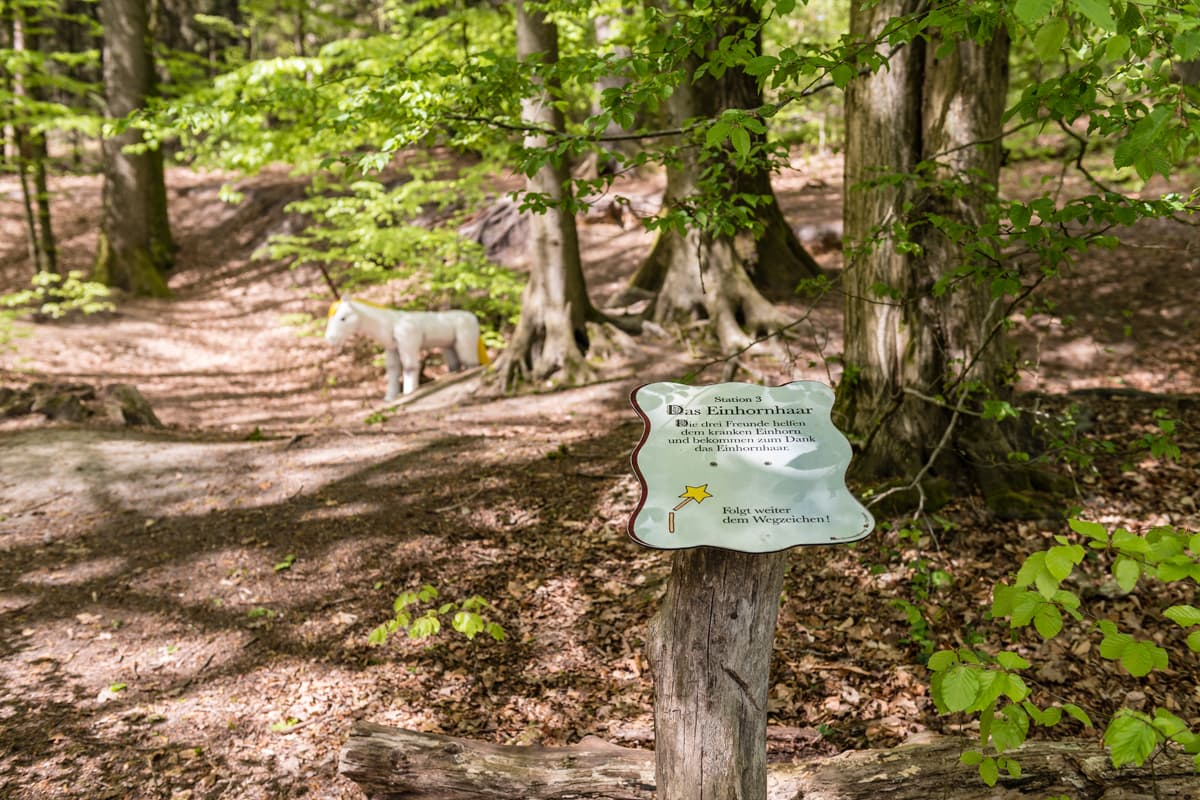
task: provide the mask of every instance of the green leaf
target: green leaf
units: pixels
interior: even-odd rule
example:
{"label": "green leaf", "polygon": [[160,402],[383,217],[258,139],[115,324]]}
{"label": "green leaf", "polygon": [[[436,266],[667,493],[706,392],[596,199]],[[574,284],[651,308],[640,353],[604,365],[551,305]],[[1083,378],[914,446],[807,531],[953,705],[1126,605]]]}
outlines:
{"label": "green leaf", "polygon": [[1186,579],[1194,573],[1195,565],[1192,560],[1186,557],[1179,558],[1177,557],[1165,563],[1159,564],[1155,571],[1156,578],[1164,582],[1169,583]]}
{"label": "green leaf", "polygon": [[1002,651],[996,655],[997,662],[1003,667],[1008,670],[1017,670],[1029,668],[1031,666],[1029,662],[1019,655],[1008,651]]}
{"label": "green leaf", "polygon": [[1155,728],[1164,738],[1182,743],[1192,736],[1189,725],[1182,719],[1176,715],[1162,708],[1155,708],[1153,723]]}
{"label": "green leaf", "polygon": [[967,766],[972,766],[980,764],[983,760],[983,756],[981,752],[973,750],[963,752],[960,756],[960,762]]}
{"label": "green leaf", "polygon": [[1044,598],[1048,600],[1052,598],[1059,590],[1060,580],[1056,579],[1048,570],[1044,570],[1037,575],[1034,582],[1039,593]]}
{"label": "green leaf", "polygon": [[1031,27],[1049,13],[1054,5],[1054,0],[1017,0],[1013,8],[1014,15],[1027,26]]}
{"label": "green leaf", "polygon": [[1049,549],[1046,554],[1045,561],[1046,569],[1056,580],[1060,582],[1070,575],[1076,565],[1083,559],[1084,549],[1078,545],[1058,545]]}
{"label": "green leaf", "polygon": [[1124,554],[1144,554],[1149,552],[1150,546],[1148,542],[1142,537],[1123,529],[1118,529],[1112,533],[1112,544],[1118,551]]}
{"label": "green leaf", "polygon": [[1024,590],[1015,590],[1020,593],[1014,596],[1010,622],[1010,627],[1024,627],[1031,623],[1043,602],[1038,594]]}
{"label": "green leaf", "polygon": [[1046,640],[1052,639],[1060,633],[1063,627],[1062,615],[1057,606],[1047,603],[1040,605],[1033,619],[1035,629]]}
{"label": "green leaf", "polygon": [[1184,627],[1188,627],[1196,625],[1200,625],[1200,610],[1191,605],[1176,605],[1165,609],[1163,613],[1169,619]]}
{"label": "green leaf", "polygon": [[482,618],[478,613],[466,611],[459,611],[454,616],[452,620],[452,625],[454,629],[463,634],[471,641],[479,633],[483,632],[485,628],[485,624]]}
{"label": "green leaf", "polygon": [[768,55],[760,55],[749,60],[744,67],[744,71],[748,74],[755,77],[760,77],[772,71],[779,62],[778,58]]}
{"label": "green leaf", "polygon": [[707,129],[705,139],[705,147],[710,149],[719,146],[727,137],[732,125],[727,121],[719,120]]}
{"label": "green leaf", "polygon": [[1130,764],[1141,766],[1158,745],[1158,735],[1148,718],[1141,714],[1123,709],[1110,722],[1103,736],[1104,743],[1110,750],[1110,757],[1115,768]]}
{"label": "green leaf", "polygon": [[1104,0],[1070,0],[1076,9],[1098,27],[1111,32],[1116,30],[1116,22],[1112,16],[1110,10],[1109,3]]}
{"label": "green leaf", "polygon": [[955,651],[949,650],[943,650],[937,652],[930,656],[926,665],[929,670],[935,672],[941,671],[953,664],[958,663],[959,659]]}
{"label": "green leaf", "polygon": [[979,774],[984,783],[990,787],[994,787],[998,780],[999,774],[999,769],[996,761],[993,757],[988,757],[981,762],[979,766]]}
{"label": "green leaf", "polygon": [[1008,676],[1007,685],[1004,691],[1006,696],[1015,703],[1019,703],[1028,697],[1030,691],[1023,679],[1018,675],[1012,674]]}
{"label": "green leaf", "polygon": [[1055,18],[1040,27],[1033,39],[1034,51],[1038,59],[1043,62],[1048,62],[1055,58],[1059,55],[1069,29],[1068,20],[1061,18]]}
{"label": "green leaf", "polygon": [[844,63],[840,63],[831,70],[830,75],[831,78],[839,89],[845,89],[849,83],[857,74],[857,70],[853,66]]}
{"label": "green leaf", "polygon": [[1124,556],[1120,556],[1113,562],[1112,573],[1117,583],[1124,592],[1132,591],[1141,576],[1142,568],[1140,563]]}
{"label": "green leaf", "polygon": [[1125,61],[1128,57],[1131,43],[1129,37],[1123,34],[1117,34],[1109,39],[1105,46],[1105,56],[1108,60],[1115,61]]}
{"label": "green leaf", "polygon": [[1036,581],[1038,575],[1042,573],[1045,567],[1045,560],[1046,554],[1040,551],[1032,554],[1026,558],[1018,572],[1016,579],[1016,586],[1021,587],[1028,586]]}
{"label": "green leaf", "polygon": [[430,637],[440,632],[441,624],[437,617],[425,615],[414,620],[409,628],[409,637],[413,639],[422,639]]}
{"label": "green leaf", "polygon": [[1120,657],[1120,663],[1135,677],[1141,677],[1150,673],[1153,669],[1153,658],[1144,646],[1144,643],[1136,642],[1125,647]]}
{"label": "green leaf", "polygon": [[1120,662],[1134,677],[1143,677],[1155,669],[1166,669],[1168,657],[1166,650],[1150,642],[1142,641],[1132,643],[1125,647],[1120,657]]}
{"label": "green leaf", "polygon": [[1101,643],[1099,650],[1102,657],[1109,660],[1119,660],[1125,651],[1134,641],[1133,637],[1127,634],[1112,632],[1107,632]]}
{"label": "green leaf", "polygon": [[1069,520],[1069,525],[1072,530],[1091,539],[1107,543],[1108,539],[1108,533],[1106,528],[1099,523],[1073,518]]}
{"label": "green leaf", "polygon": [[1190,650],[1194,652],[1200,652],[1200,629],[1191,633],[1187,638],[1186,643]]}
{"label": "green leaf", "polygon": [[1193,60],[1200,54],[1200,29],[1194,29],[1189,31],[1176,34],[1172,40],[1172,44],[1179,59],[1184,61]]}
{"label": "green leaf", "polygon": [[386,643],[389,631],[386,624],[382,624],[372,630],[368,637],[368,644],[371,646],[380,646]]}
{"label": "green leaf", "polygon": [[730,131],[730,140],[736,153],[744,159],[748,156],[750,148],[750,137],[748,132],[742,127],[733,127]]}
{"label": "green leaf", "polygon": [[959,664],[943,672],[940,684],[942,699],[948,710],[954,712],[966,710],[975,702],[980,690],[980,680],[977,669]]}
{"label": "green leaf", "polygon": [[1088,728],[1094,727],[1090,717],[1083,709],[1076,705],[1068,703],[1062,706],[1062,710],[1070,716]]}

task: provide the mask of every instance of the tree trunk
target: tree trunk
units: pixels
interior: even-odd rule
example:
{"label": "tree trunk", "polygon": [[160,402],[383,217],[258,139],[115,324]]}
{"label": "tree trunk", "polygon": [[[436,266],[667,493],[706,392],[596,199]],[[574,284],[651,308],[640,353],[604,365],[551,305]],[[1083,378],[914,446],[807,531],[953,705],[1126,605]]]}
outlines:
{"label": "tree trunk", "polygon": [[765,800],[767,795],[766,740],[769,665],[787,560],[787,552],[761,555],[710,548],[677,551],[672,556],[672,571],[663,605],[652,622],[648,639],[655,686],[655,771],[658,800]]}
{"label": "tree trunk", "polygon": [[[543,381],[551,378],[564,383],[573,383],[590,373],[584,357],[589,345],[587,321],[600,318],[587,297],[575,221],[569,194],[570,173],[564,158],[552,159],[527,181],[527,192],[546,196],[549,204],[545,211],[531,217],[529,238],[531,273],[523,296],[521,316],[508,347],[495,366],[505,388],[511,388],[521,380]],[[544,65],[555,65],[558,53],[557,30],[540,11],[532,10],[523,2],[516,3],[518,54],[524,62],[537,58]],[[523,118],[529,125],[556,131],[564,130],[563,114],[554,104],[557,93],[553,81],[544,81],[542,93],[523,101]],[[525,137],[525,148],[547,149],[549,136],[533,132]]]}
{"label": "tree trunk", "polygon": [[[1007,359],[1001,335],[1002,301],[990,295],[989,282],[972,275],[951,283],[942,296],[935,296],[934,285],[961,267],[973,265],[964,240],[949,237],[927,221],[934,215],[978,232],[995,200],[1000,166],[1001,119],[1007,86],[1008,39],[1002,27],[988,43],[955,40],[939,55],[943,43],[934,31],[929,41],[917,38],[891,53],[886,67],[852,82],[846,94],[845,229],[851,243],[845,271],[845,371],[838,398],[839,427],[849,432],[861,452],[851,469],[859,480],[909,480],[933,457],[953,416],[956,423],[949,445],[941,449],[933,472],[980,475],[998,467],[996,455],[1011,450],[996,424],[963,423],[964,416],[929,401],[936,396],[978,413],[978,396],[967,397],[973,386],[995,397],[1005,397]],[[918,0],[886,0],[877,4],[853,4],[850,35],[859,42],[874,39],[890,20],[919,12]],[[934,164],[928,178],[954,180],[954,187],[915,181],[868,183],[880,175],[914,173],[920,164]],[[907,240],[896,229],[910,224]]]}
{"label": "tree trunk", "polygon": [[[15,163],[21,189],[32,269],[34,273],[49,272],[58,274],[56,241],[53,232],[46,168],[47,152],[45,135],[32,129],[22,116],[30,113],[26,106],[29,101],[36,101],[42,98],[42,90],[23,71],[17,70],[7,79],[15,102],[13,108],[12,134]],[[4,22],[6,35],[14,52],[37,51],[40,38],[31,30],[24,9],[6,9]]]}
{"label": "tree trunk", "polygon": [[[164,277],[171,265],[173,246],[167,221],[161,149],[132,153],[124,149],[143,142],[142,132],[131,126],[119,135],[106,137],[103,143],[104,170],[103,213],[95,272],[97,280],[139,295],[164,296],[169,294]],[[100,9],[104,30],[104,77],[108,117],[119,120],[142,106],[152,89],[153,75],[147,35],[148,21],[145,0],[102,0]]]}
{"label": "tree trunk", "polygon": [[[959,800],[1041,800],[1050,796],[1101,797],[1110,800],[1141,800],[1150,796],[1184,798],[1194,791],[1198,779],[1189,757],[1162,757],[1150,768],[1113,770],[1106,752],[1093,742],[1031,742],[1013,753],[1023,767],[1020,779],[1002,778],[994,789],[982,784],[975,768],[962,765],[958,756],[972,745],[965,739],[925,736],[893,749],[850,751],[834,756],[769,766],[768,800],[916,800],[949,797]],[[339,774],[357,783],[372,800],[662,800],[656,792],[653,752],[619,747],[591,738],[570,747],[531,747],[503,746],[358,722],[341,752]]]}
{"label": "tree trunk", "polygon": [[[664,230],[629,285],[634,289],[655,293],[655,299],[647,315],[658,324],[709,319],[722,349],[729,351],[745,347],[754,336],[771,332],[789,321],[763,296],[762,291],[791,294],[802,279],[819,274],[819,268],[802,246],[784,218],[771,187],[769,171],[761,166],[738,171],[726,153],[718,156],[724,163],[701,160],[697,141],[679,151],[679,162],[668,166],[664,206],[676,209],[704,202],[701,175],[716,167],[723,175],[723,195],[748,194],[767,198],[755,211],[760,230],[743,232],[735,237],[711,235],[694,227],[684,232]],[[690,76],[699,68],[701,61],[693,55],[684,66],[689,77],[681,82],[665,105],[669,124],[677,128],[695,117],[715,117],[728,108],[758,108],[763,102],[756,80],[737,67],[727,69],[719,80],[707,75],[693,81]],[[710,47],[724,34],[740,37],[742,28],[760,19],[751,3],[739,3],[731,13],[730,29],[717,32]],[[766,137],[755,134],[752,145],[760,145]]]}
{"label": "tree trunk", "polygon": [[53,229],[49,190],[46,165],[48,160],[48,153],[45,135],[40,133],[30,138],[29,142],[32,155],[33,175],[36,203],[37,233],[39,237],[39,250],[41,258],[39,270],[60,275],[58,261],[58,248]]}

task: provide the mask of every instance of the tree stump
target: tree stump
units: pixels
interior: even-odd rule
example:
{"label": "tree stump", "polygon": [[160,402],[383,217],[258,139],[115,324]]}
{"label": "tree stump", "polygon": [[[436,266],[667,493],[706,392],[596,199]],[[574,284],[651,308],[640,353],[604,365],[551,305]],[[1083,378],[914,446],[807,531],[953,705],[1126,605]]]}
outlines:
{"label": "tree stump", "polygon": [[41,382],[19,389],[0,387],[0,418],[39,414],[51,421],[75,423],[100,422],[118,425],[162,427],[150,404],[137,388],[130,384],[120,383],[108,385],[98,390],[93,386],[84,384],[48,383]]}

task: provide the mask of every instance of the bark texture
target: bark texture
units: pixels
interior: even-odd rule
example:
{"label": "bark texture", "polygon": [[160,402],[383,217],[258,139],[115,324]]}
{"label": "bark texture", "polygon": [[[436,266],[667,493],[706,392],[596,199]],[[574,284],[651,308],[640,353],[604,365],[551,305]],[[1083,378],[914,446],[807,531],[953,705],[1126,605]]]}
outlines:
{"label": "bark texture", "polygon": [[[761,231],[732,237],[714,237],[695,230],[662,232],[650,255],[631,280],[631,288],[657,295],[648,316],[657,323],[710,320],[723,349],[743,348],[750,340],[744,331],[759,335],[787,323],[783,316],[764,298],[763,293],[791,293],[802,279],[819,274],[819,269],[785,220],[770,185],[770,172],[761,167],[739,172],[730,161],[719,165],[700,161],[696,146],[681,149],[678,162],[668,165],[664,205],[677,208],[695,204],[702,194],[700,178],[704,170],[716,167],[727,177],[727,196],[745,193],[766,198],[756,211]],[[736,66],[725,71],[719,79],[706,75],[696,80],[691,78],[702,62],[691,56],[683,66],[687,75],[665,105],[669,124],[677,128],[692,118],[715,117],[728,108],[758,108],[763,98],[754,79]],[[760,18],[752,3],[739,3],[729,11],[731,23],[709,45],[714,48],[721,35],[741,36],[745,26],[754,24]],[[754,145],[761,144],[765,137],[754,136]]]}
{"label": "bark texture", "polygon": [[677,551],[672,557],[672,571],[663,605],[650,626],[649,645],[655,688],[655,771],[658,800],[765,800],[767,795],[766,730],[770,658],[787,559],[786,554],[748,554],[710,548]]}
{"label": "bark texture", "polygon": [[[166,197],[161,150],[127,152],[125,148],[143,142],[142,132],[132,126],[120,134],[105,138],[103,145],[104,168],[103,213],[95,272],[97,280],[139,295],[167,296],[165,276],[171,265],[173,247],[167,218]],[[148,18],[145,0],[102,0],[100,9],[104,30],[104,78],[108,117],[119,120],[142,106],[153,89],[153,70],[148,41]]]}
{"label": "bark texture", "polygon": [[[990,295],[989,282],[969,277],[953,282],[944,294],[935,297],[935,283],[968,263],[964,246],[924,221],[932,214],[975,231],[985,221],[988,204],[994,202],[1001,161],[1000,134],[1007,80],[1008,39],[1002,28],[985,45],[969,41],[942,42],[935,31],[928,41],[916,39],[891,53],[886,67],[849,84],[846,103],[845,229],[852,248],[847,252],[845,323],[847,372],[839,394],[840,427],[851,432],[862,451],[852,467],[857,477],[868,480],[912,478],[935,453],[953,413],[928,399],[940,395],[954,405],[971,383],[1005,396],[1007,360],[1000,331],[1003,303]],[[996,425],[964,425],[960,414],[952,440],[941,451],[935,470],[945,474],[980,471],[996,466],[994,455],[1011,450]],[[891,19],[920,12],[918,0],[886,0],[877,4],[853,4],[850,35],[861,42],[873,39]],[[914,172],[924,163],[931,179],[955,179],[955,190],[914,180],[870,184],[879,175]],[[907,245],[892,226],[917,221]],[[881,284],[890,290],[885,297],[877,293]]]}
{"label": "bark texture", "polygon": [[[542,381],[551,377],[571,384],[589,372],[584,356],[589,346],[587,322],[598,317],[588,298],[583,273],[574,215],[569,208],[569,167],[560,158],[543,166],[527,183],[527,191],[547,196],[552,205],[543,213],[531,217],[529,237],[531,272],[523,297],[521,317],[507,349],[495,367],[507,389],[522,380]],[[516,3],[518,55],[523,61],[538,58],[544,64],[554,64],[558,58],[557,30],[540,11],[528,8],[524,2]],[[523,119],[535,127],[557,131],[565,129],[562,113],[554,104],[555,86],[543,83],[543,91],[523,102]],[[524,145],[531,149],[543,149],[549,146],[546,134],[529,134]]]}
{"label": "bark texture", "polygon": [[[1021,779],[1002,778],[994,789],[983,784],[974,768],[959,764],[959,756],[971,743],[956,738],[926,737],[889,750],[850,751],[836,756],[770,766],[766,798],[777,800],[927,800],[952,796],[956,800],[1039,800],[1058,795],[1116,800],[1144,800],[1151,797],[1196,798],[1197,776],[1189,758],[1162,758],[1150,769],[1113,770],[1106,753],[1093,742],[1032,742],[1014,753],[1022,766]],[[356,782],[372,800],[656,800],[653,752],[622,748],[590,738],[570,747],[514,747],[408,731],[362,722],[355,725],[341,753],[338,773]]]}

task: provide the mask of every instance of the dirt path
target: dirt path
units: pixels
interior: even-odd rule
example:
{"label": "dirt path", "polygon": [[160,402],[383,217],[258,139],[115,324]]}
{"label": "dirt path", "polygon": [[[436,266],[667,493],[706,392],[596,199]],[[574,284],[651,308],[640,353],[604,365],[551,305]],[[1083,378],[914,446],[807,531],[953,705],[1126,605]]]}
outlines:
{"label": "dirt path", "polygon": [[[159,431],[5,423],[0,445],[0,796],[19,798],[359,798],[356,788],[336,776],[336,752],[353,718],[511,743],[565,743],[592,734],[629,745],[650,743],[650,693],[643,637],[665,581],[666,558],[631,544],[623,530],[637,490],[626,459],[641,430],[625,399],[638,383],[681,375],[693,355],[666,341],[611,363],[602,383],[569,391],[484,401],[460,382],[368,425],[383,390],[381,370],[359,351],[336,353],[284,321],[305,313],[320,320],[328,301],[317,277],[248,258],[283,221],[280,208],[299,193],[294,181],[269,176],[247,185],[247,205],[231,209],[216,202],[222,177],[172,172],[172,206],[181,249],[174,301],[129,301],[111,318],[32,326],[0,358],[0,383],[46,380],[135,383],[169,428]],[[858,548],[797,552],[781,616],[772,691],[773,758],[895,743],[916,730],[942,725],[927,701],[919,653],[969,627],[978,627],[985,586],[1059,526],[985,524],[971,498],[945,511],[955,528],[915,543],[880,533]],[[1021,321],[1020,343],[1044,368],[1028,387],[1046,392],[1105,386],[1185,396],[1196,391],[1194,318],[1183,299],[1200,292],[1195,233],[1167,227],[1137,232],[1134,246],[1088,264],[1062,286],[1059,313]],[[1084,402],[1095,434],[1125,447],[1148,429],[1161,405],[1182,421],[1184,455],[1176,465],[1141,460],[1129,471],[1110,458],[1078,499],[1094,517],[1140,528],[1161,522],[1197,526],[1197,406],[1192,400],[1131,395],[1047,399],[1047,403]],[[509,635],[502,643],[449,636],[370,649],[366,636],[388,616],[396,593],[435,583],[448,599],[483,594]],[[1091,707],[1119,702],[1132,690],[1200,721],[1200,697],[1193,683],[1122,685],[1089,654],[1051,648],[1038,687]],[[585,228],[597,293],[614,292],[646,243],[643,236],[606,223]],[[67,263],[87,264],[98,182],[73,177],[59,183],[58,212]],[[821,162],[787,177],[789,213],[827,224],[836,217],[836,163]],[[786,377],[822,377],[819,354],[837,352],[837,300],[818,307]],[[16,208],[0,206],[0,274],[11,288],[23,270]],[[926,602],[914,591],[936,569],[954,578]],[[926,610],[929,628],[913,627],[901,601]],[[1140,604],[1118,600],[1115,613],[1141,615]],[[1195,659],[1176,668],[1197,675]]]}

